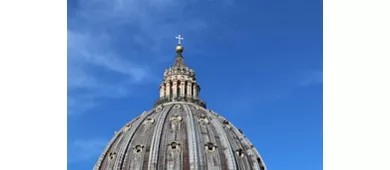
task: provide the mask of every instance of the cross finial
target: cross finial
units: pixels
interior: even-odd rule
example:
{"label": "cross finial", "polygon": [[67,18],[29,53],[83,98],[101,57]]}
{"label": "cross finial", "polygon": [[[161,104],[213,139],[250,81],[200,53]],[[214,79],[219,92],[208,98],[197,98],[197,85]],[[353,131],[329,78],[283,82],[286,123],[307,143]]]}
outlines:
{"label": "cross finial", "polygon": [[181,35],[178,35],[178,36],[174,38],[178,39],[178,44],[181,45],[181,40],[184,40],[183,36],[182,38]]}

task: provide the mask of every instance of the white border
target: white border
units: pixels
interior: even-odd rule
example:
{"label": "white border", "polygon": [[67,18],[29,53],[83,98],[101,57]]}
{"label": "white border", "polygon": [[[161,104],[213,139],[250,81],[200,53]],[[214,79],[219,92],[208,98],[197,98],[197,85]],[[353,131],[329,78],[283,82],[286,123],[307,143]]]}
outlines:
{"label": "white border", "polygon": [[352,0],[325,0],[324,5],[324,92],[324,134],[324,170],[352,170],[369,169],[382,170],[389,169],[390,121],[390,101],[389,97],[390,79],[390,38],[389,30],[390,2],[385,0],[372,0],[368,1]]}
{"label": "white border", "polygon": [[[1,152],[0,157],[2,169],[40,169],[57,170],[66,169],[66,12],[66,1],[0,1],[0,8],[0,88],[0,133],[3,137],[0,141]],[[389,72],[390,45],[389,26],[389,1],[385,0],[358,1],[326,0],[324,4],[324,170],[368,169],[383,170],[388,169],[388,161],[390,150],[389,130],[390,98],[389,90],[390,85]]]}
{"label": "white border", "polygon": [[28,0],[13,0],[11,1],[0,1],[0,108],[0,132],[1,136],[0,145],[1,154],[0,155],[1,169],[8,170],[38,169],[43,170],[63,170],[67,168],[66,122],[67,116],[66,95],[67,91],[66,72],[66,47],[67,43],[66,26],[66,12],[67,2],[55,0],[38,1]]}

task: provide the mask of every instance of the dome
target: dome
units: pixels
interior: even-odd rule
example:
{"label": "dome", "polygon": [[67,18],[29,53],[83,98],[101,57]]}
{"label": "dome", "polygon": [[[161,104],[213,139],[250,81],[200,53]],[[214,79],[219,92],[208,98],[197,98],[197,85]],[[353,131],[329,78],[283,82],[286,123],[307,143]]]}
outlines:
{"label": "dome", "polygon": [[160,96],[155,103],[153,109],[144,112],[122,127],[114,136],[101,155],[95,165],[94,170],[183,170],[187,169],[212,170],[266,170],[265,164],[253,144],[243,135],[242,131],[238,129],[226,119],[218,114],[206,108],[205,102],[198,97],[200,88],[196,81],[194,70],[190,69],[186,66],[180,52],[176,57],[176,60],[173,66],[167,69],[164,73],[164,78],[163,82],[160,86]]}

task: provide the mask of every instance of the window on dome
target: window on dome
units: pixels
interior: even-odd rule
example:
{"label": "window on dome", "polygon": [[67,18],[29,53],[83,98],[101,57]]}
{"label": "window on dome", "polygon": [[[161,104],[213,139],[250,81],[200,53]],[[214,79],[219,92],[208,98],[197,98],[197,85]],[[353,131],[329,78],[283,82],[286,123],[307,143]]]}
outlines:
{"label": "window on dome", "polygon": [[205,149],[210,152],[211,152],[215,151],[216,147],[216,145],[211,142],[209,142],[205,144]]}
{"label": "window on dome", "polygon": [[228,125],[230,123],[226,120],[224,120],[223,123],[224,125]]}
{"label": "window on dome", "polygon": [[152,124],[154,123],[154,119],[150,117],[148,117],[144,122],[145,125]]}
{"label": "window on dome", "polygon": [[236,152],[237,156],[242,157],[244,156],[244,153],[242,149],[240,149],[236,150]]}
{"label": "window on dome", "polygon": [[176,142],[172,142],[169,144],[172,150],[174,150],[179,149],[180,145],[181,144]]}
{"label": "window on dome", "polygon": [[134,153],[138,153],[142,152],[142,151],[144,147],[143,145],[136,145],[134,148]]}
{"label": "window on dome", "polygon": [[115,158],[116,154],[116,152],[110,152],[109,155],[110,160],[111,159]]}

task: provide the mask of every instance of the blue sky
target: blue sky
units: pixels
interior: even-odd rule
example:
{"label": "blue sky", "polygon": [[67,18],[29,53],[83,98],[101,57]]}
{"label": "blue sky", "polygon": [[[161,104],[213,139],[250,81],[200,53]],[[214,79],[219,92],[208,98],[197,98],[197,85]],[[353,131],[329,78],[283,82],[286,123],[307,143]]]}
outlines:
{"label": "blue sky", "polygon": [[183,42],[185,62],[197,71],[197,77],[202,89],[200,95],[207,103],[209,108],[225,117],[242,130],[259,151],[269,170],[297,169],[302,170],[322,170],[322,0],[275,0],[271,1],[259,0],[74,0],[68,0],[68,169],[73,170],[91,169],[101,152],[116,130],[144,111],[152,108],[153,103],[158,97],[158,89],[164,69],[173,63],[176,43],[175,36],[179,33],[185,38]]}

